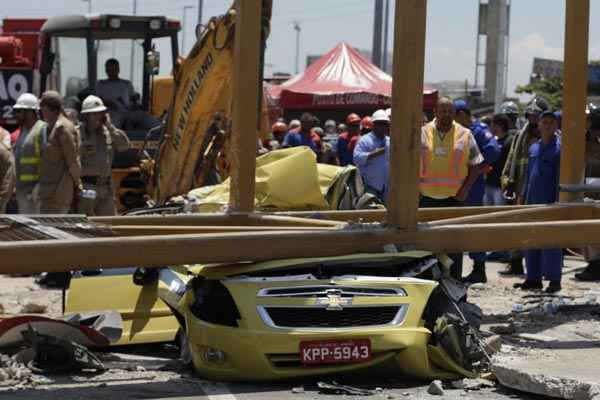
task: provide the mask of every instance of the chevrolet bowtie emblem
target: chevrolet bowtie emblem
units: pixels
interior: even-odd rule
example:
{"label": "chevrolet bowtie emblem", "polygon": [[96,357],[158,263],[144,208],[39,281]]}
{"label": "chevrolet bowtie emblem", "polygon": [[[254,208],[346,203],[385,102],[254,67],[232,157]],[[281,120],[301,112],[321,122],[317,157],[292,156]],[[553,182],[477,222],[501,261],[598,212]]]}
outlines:
{"label": "chevrolet bowtie emblem", "polygon": [[344,309],[344,307],[348,306],[352,304],[352,298],[346,298],[342,297],[342,292],[334,289],[335,290],[327,290],[326,297],[317,298],[316,305],[326,306],[326,310],[335,311],[340,311]]}

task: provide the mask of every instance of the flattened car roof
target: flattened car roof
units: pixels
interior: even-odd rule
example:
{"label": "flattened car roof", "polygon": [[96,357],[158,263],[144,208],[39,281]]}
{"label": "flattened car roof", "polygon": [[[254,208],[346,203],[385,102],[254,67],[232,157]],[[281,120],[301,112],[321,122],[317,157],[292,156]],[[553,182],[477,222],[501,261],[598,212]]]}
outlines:
{"label": "flattened car roof", "polygon": [[261,271],[290,268],[318,263],[357,262],[363,261],[368,262],[387,262],[416,259],[433,256],[432,253],[424,251],[407,251],[409,252],[390,253],[358,254],[334,257],[308,258],[289,259],[260,262],[251,262],[231,264],[211,264],[203,266],[187,266],[191,272],[212,278],[223,278],[229,276],[239,275]]}

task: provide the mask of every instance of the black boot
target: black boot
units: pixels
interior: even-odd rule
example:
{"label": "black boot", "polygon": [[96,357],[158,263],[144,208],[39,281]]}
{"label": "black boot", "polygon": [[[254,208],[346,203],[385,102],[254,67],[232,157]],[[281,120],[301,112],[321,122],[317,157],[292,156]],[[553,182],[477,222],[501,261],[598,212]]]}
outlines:
{"label": "black boot", "polygon": [[585,270],[579,273],[575,274],[575,279],[582,281],[600,281],[600,260],[596,260],[588,263],[588,265]]}
{"label": "black boot", "polygon": [[35,282],[39,285],[48,288],[63,288],[67,287],[70,280],[71,276],[70,272],[52,272],[50,273],[42,273],[39,278]]}
{"label": "black boot", "polygon": [[560,281],[550,281],[549,285],[548,286],[545,290],[546,293],[553,293],[561,291],[561,285]]}
{"label": "black boot", "polygon": [[466,284],[483,283],[487,283],[487,278],[485,270],[485,261],[475,261],[472,272],[466,277],[461,280]]}
{"label": "black boot", "polygon": [[526,280],[522,283],[517,283],[513,285],[514,288],[518,288],[522,290],[539,290],[543,289],[543,286],[542,281],[536,281]]}
{"label": "black boot", "polygon": [[506,276],[515,276],[524,275],[523,260],[522,258],[514,258],[512,259],[511,259],[510,263],[504,271],[500,271],[499,274]]}

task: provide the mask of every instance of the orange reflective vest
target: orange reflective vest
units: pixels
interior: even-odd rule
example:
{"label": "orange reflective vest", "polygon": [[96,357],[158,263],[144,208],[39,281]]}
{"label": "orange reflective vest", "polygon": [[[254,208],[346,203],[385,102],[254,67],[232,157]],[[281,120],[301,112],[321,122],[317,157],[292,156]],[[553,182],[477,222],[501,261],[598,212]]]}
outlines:
{"label": "orange reflective vest", "polygon": [[441,138],[435,126],[435,120],[423,127],[422,133],[421,156],[420,191],[422,195],[438,199],[449,198],[456,195],[468,174],[469,150],[469,130],[454,122],[451,131]]}

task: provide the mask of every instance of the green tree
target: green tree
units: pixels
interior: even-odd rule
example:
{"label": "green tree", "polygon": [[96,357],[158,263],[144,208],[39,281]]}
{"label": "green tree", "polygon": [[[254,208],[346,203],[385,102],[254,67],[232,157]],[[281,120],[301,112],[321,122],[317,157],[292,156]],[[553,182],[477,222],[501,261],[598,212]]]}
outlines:
{"label": "green tree", "polygon": [[563,99],[563,82],[562,78],[550,78],[546,79],[540,79],[526,85],[518,85],[515,91],[518,94],[529,94],[542,97],[546,99],[552,109],[562,109]]}

